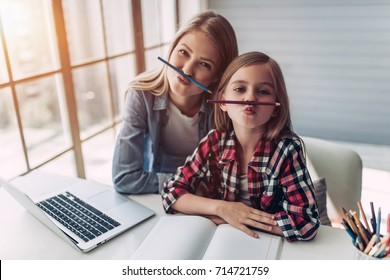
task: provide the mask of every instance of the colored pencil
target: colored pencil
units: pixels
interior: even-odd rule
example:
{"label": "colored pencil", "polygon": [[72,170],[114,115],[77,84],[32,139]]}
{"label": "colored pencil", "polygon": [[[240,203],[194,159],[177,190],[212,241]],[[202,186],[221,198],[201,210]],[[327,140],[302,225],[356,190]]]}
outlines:
{"label": "colored pencil", "polygon": [[276,102],[265,102],[247,101],[242,101],[224,100],[212,100],[208,99],[207,101],[208,103],[221,104],[235,104],[250,105],[257,106],[257,105],[276,106],[280,106],[280,103]]}
{"label": "colored pencil", "polygon": [[195,84],[203,90],[211,94],[213,93],[206,87],[197,81],[186,74],[182,71],[177,68],[160,57],[158,57],[158,59],[174,70],[178,72],[179,74],[183,76],[187,79],[191,81],[191,82]]}
{"label": "colored pencil", "polygon": [[360,213],[363,219],[363,221],[365,225],[367,230],[371,233],[369,225],[364,211],[362,205],[360,201],[356,204],[358,204],[358,207],[360,211]]}
{"label": "colored pencil", "polygon": [[371,222],[373,235],[374,234],[376,233],[376,227],[377,227],[376,223],[376,219],[374,207],[373,202],[370,202],[371,213],[372,215]]}
{"label": "colored pencil", "polygon": [[378,211],[376,229],[377,239],[377,243],[381,242],[380,241],[380,233],[381,217],[381,207],[379,207]]}

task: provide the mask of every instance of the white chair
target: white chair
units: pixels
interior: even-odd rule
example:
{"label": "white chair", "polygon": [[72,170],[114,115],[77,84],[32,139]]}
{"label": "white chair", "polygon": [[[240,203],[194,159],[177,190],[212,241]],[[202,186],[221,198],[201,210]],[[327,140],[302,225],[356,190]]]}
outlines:
{"label": "white chair", "polygon": [[302,137],[305,144],[307,155],[307,161],[309,172],[313,181],[319,178],[325,178],[327,190],[327,200],[326,205],[328,216],[333,226],[339,226],[344,216],[341,207],[344,207],[347,211],[352,210],[358,211],[357,202],[361,201],[362,183],[362,174],[363,170],[361,157],[355,151],[341,144],[322,139],[307,137]]}

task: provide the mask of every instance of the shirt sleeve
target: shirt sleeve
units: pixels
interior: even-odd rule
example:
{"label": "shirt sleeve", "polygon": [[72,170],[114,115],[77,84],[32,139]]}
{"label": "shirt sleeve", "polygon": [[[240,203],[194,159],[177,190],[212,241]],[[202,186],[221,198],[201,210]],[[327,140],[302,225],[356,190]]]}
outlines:
{"label": "shirt sleeve", "polygon": [[129,90],[126,95],[124,111],[123,124],[117,136],[116,141],[113,158],[112,169],[112,177],[114,186],[117,191],[121,193],[133,194],[144,193],[158,193],[159,183],[157,174],[144,170],[144,153],[146,148],[144,135],[148,128],[148,116],[146,108],[145,100],[140,92],[133,90]]}
{"label": "shirt sleeve", "polygon": [[307,169],[301,141],[296,139],[287,145],[278,145],[280,161],[276,163],[280,166],[278,183],[282,186],[284,197],[280,204],[282,210],[276,213],[276,219],[278,224],[282,230],[284,235],[288,241],[304,240],[308,240],[312,239],[316,236],[317,230],[320,224],[319,219],[319,215],[314,193],[314,187]]}
{"label": "shirt sleeve", "polygon": [[181,167],[179,167],[175,176],[165,183],[161,193],[164,210],[168,213],[174,212],[170,207],[183,195],[189,193],[195,193],[198,185],[206,180],[207,180],[208,160],[210,152],[212,151],[213,143],[218,144],[215,140],[215,131],[211,130],[200,142],[198,146],[193,153],[193,154],[187,157],[185,164]]}

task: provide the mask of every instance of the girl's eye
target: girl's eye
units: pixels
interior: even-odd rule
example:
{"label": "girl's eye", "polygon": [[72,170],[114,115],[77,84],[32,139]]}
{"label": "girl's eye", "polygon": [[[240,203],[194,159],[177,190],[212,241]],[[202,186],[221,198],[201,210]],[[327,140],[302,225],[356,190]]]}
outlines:
{"label": "girl's eye", "polygon": [[243,87],[238,87],[234,88],[234,92],[235,91],[240,93],[245,92],[245,88]]}
{"label": "girl's eye", "polygon": [[258,90],[258,93],[261,95],[268,95],[271,93],[269,91],[265,90]]}

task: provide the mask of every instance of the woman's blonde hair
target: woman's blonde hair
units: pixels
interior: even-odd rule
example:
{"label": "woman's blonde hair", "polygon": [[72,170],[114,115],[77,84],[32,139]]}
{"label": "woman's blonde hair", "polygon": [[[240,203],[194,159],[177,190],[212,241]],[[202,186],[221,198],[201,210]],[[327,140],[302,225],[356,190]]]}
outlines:
{"label": "woman's blonde hair", "polygon": [[[264,137],[267,140],[276,140],[287,134],[297,136],[292,131],[292,127],[290,115],[289,101],[283,75],[281,69],[276,61],[265,54],[260,52],[249,52],[239,56],[232,61],[225,71],[221,79],[215,98],[218,100],[224,99],[224,93],[231,78],[239,69],[250,66],[260,64],[266,65],[266,68],[271,77],[276,94],[276,102],[280,102],[280,106],[275,107],[274,114],[266,125]],[[214,117],[216,129],[222,132],[230,132],[233,128],[231,121],[227,113],[221,110],[218,104],[215,104],[214,113]]]}
{"label": "woman's blonde hair", "polygon": [[[183,36],[191,32],[201,32],[207,36],[215,45],[219,52],[221,64],[218,69],[218,80],[208,87],[211,91],[215,91],[219,81],[220,77],[227,66],[238,54],[238,49],[236,37],[234,30],[230,23],[222,16],[213,11],[209,10],[204,12],[200,13],[195,16],[177,32],[170,46],[168,53],[168,61],[173,50]],[[130,84],[128,88],[133,88],[148,91],[155,95],[161,95],[169,91],[169,85],[163,65],[161,68],[139,74]]]}

